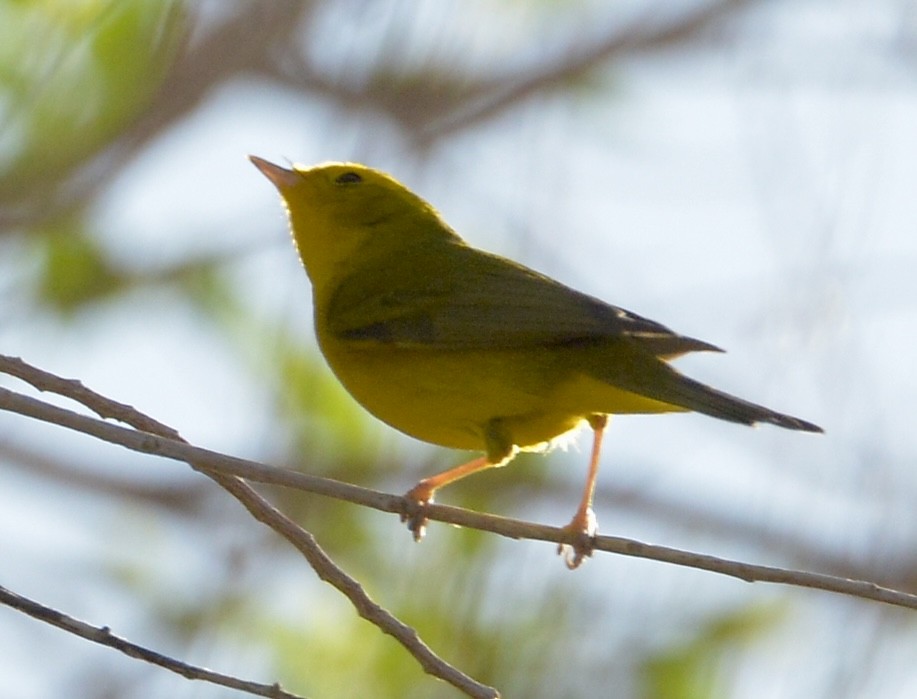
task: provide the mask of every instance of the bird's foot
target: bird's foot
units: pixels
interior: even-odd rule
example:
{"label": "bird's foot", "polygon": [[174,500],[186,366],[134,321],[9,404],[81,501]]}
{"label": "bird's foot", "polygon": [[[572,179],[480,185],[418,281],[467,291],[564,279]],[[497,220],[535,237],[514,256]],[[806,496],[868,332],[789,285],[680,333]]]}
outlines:
{"label": "bird's foot", "polygon": [[427,506],[433,502],[435,489],[430,487],[422,480],[403,496],[402,510],[400,514],[401,521],[406,523],[413,536],[415,542],[420,542],[425,536],[427,520],[426,513]]}
{"label": "bird's foot", "polygon": [[558,545],[557,553],[563,555],[565,563],[570,570],[578,568],[587,557],[591,557],[594,549],[594,538],[598,530],[596,517],[591,507],[585,507],[578,510],[569,524],[562,528],[568,540]]}

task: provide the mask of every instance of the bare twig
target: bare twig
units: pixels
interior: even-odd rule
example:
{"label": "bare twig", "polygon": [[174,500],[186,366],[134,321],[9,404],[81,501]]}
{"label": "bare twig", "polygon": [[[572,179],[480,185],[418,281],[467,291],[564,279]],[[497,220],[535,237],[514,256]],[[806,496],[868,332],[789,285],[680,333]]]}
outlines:
{"label": "bare twig", "polygon": [[193,680],[199,680],[241,691],[257,696],[268,697],[272,699],[303,699],[300,695],[290,693],[281,688],[279,684],[270,685],[244,680],[192,665],[136,644],[114,635],[108,627],[97,627],[29,599],[0,586],[0,603],[20,611],[34,618],[52,625],[92,642],[113,648],[127,655],[159,666]]}
{"label": "bare twig", "polygon": [[493,117],[537,95],[541,96],[564,86],[615,59],[672,46],[686,41],[749,4],[748,0],[721,0],[706,4],[668,24],[660,26],[643,21],[636,22],[622,28],[618,27],[584,47],[580,47],[579,31],[576,39],[567,42],[566,55],[551,58],[521,76],[509,78],[502,77],[488,84],[482,81],[474,87],[474,94],[468,96],[448,114],[424,126],[414,137],[419,144],[428,145]]}
{"label": "bare twig", "polygon": [[[428,673],[453,685],[472,698],[493,699],[500,696],[495,689],[478,682],[438,656],[420,639],[417,632],[372,600],[359,583],[340,569],[320,547],[312,535],[279,511],[230,470],[212,466],[208,456],[206,460],[180,459],[214,480],[239,500],[253,516],[289,541],[305,557],[321,579],[331,584],[348,598],[358,614],[401,643]],[[27,364],[19,359],[0,355],[0,371],[17,377],[42,391],[51,391],[80,402],[101,416],[115,418],[136,428],[132,430],[68,410],[0,388],[0,407],[95,436],[130,447],[119,440],[128,436],[127,441],[139,440],[140,450],[155,454],[159,446],[171,445],[194,449],[181,438],[177,431],[141,413],[129,405],[116,402],[88,389],[79,381],[59,377]]]}
{"label": "bare twig", "polygon": [[[54,406],[0,388],[0,408],[79,431],[133,450],[186,462],[209,471],[230,474],[250,480],[290,487],[347,501],[391,513],[402,513],[405,508],[404,498],[328,479],[279,468],[222,454],[165,438],[128,429]],[[596,536],[593,543],[596,550],[655,560],[730,576],[749,582],[769,582],[830,591],[917,610],[917,595],[887,588],[869,581],[853,580],[822,574],[746,563],[667,547],[653,545],[620,537]],[[454,507],[432,504],[426,513],[429,519],[490,532],[515,539],[529,539],[566,544],[570,536],[561,528],[470,511]],[[10,359],[0,357],[0,371],[5,371]]]}

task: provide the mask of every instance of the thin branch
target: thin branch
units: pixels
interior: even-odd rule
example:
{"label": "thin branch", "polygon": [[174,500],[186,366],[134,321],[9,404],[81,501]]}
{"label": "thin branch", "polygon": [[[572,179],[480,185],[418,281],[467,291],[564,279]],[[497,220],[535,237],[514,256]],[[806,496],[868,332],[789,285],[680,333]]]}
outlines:
{"label": "thin branch", "polygon": [[[486,73],[456,74],[445,83],[430,77],[430,66],[422,64],[408,67],[381,63],[377,79],[348,82],[325,72],[296,45],[291,47],[278,43],[284,51],[262,56],[250,66],[259,76],[313,97],[318,95],[348,112],[364,111],[369,107],[388,116],[419,149],[429,148],[434,143],[493,119],[535,98],[551,94],[614,60],[669,48],[692,40],[750,5],[752,0],[718,0],[706,3],[664,23],[659,21],[657,11],[621,27],[618,21],[601,36],[593,36],[592,27],[578,26],[569,31],[561,50],[544,58],[544,50],[531,52],[541,57],[536,64],[509,73],[492,70]],[[531,44],[541,44],[543,37],[534,37]],[[443,65],[452,65],[447,57]]]}
{"label": "thin branch", "polygon": [[[337,589],[347,597],[359,615],[393,637],[416,659],[426,672],[451,684],[471,697],[483,699],[496,699],[500,694],[493,688],[478,682],[438,656],[421,640],[416,631],[372,600],[359,583],[339,568],[321,548],[311,534],[280,512],[229,469],[213,468],[209,456],[204,460],[178,458],[215,481],[239,500],[251,514],[290,542],[307,560],[320,578]],[[136,451],[156,453],[161,446],[176,446],[194,449],[173,429],[141,413],[129,405],[119,403],[88,389],[79,381],[59,377],[32,366],[17,358],[0,355],[0,371],[20,378],[41,391],[51,391],[80,402],[101,416],[114,418],[136,427],[131,430],[0,388],[0,407],[45,421],[99,437],[104,440],[130,447],[120,439],[135,442]]]}
{"label": "thin branch", "polygon": [[139,483],[126,477],[119,477],[95,472],[47,455],[40,451],[9,440],[0,440],[0,460],[6,467],[17,468],[31,476],[38,476],[59,483],[68,488],[76,488],[93,493],[144,502],[182,515],[191,515],[199,511],[213,490],[207,483],[198,481],[193,483],[186,481],[169,484]]}
{"label": "thin branch", "polygon": [[[399,515],[406,511],[406,503],[402,497],[230,456],[114,425],[5,390],[0,388],[0,408],[72,429],[136,451],[186,462],[198,467],[255,481],[279,485],[327,496]],[[646,543],[621,537],[597,536],[592,543],[596,550],[649,559],[726,575],[748,582],[771,582],[834,592],[917,610],[917,595],[884,587],[869,581],[854,580],[823,574],[753,564]],[[429,519],[494,533],[514,539],[528,539],[569,544],[569,535],[561,528],[469,511],[461,508],[431,504],[426,514]],[[10,360],[0,356],[0,370],[4,371]]]}
{"label": "thin branch", "polygon": [[286,692],[279,684],[269,685],[240,679],[186,663],[136,644],[113,634],[108,627],[97,627],[74,618],[64,613],[17,594],[0,585],[0,603],[20,611],[31,617],[49,624],[94,643],[113,648],[128,656],[154,664],[192,680],[199,680],[260,696],[275,699],[304,699],[299,695]]}
{"label": "thin branch", "polygon": [[[735,542],[740,545],[753,544],[761,556],[775,554],[787,560],[788,565],[795,566],[801,564],[841,578],[870,580],[882,586],[906,590],[911,589],[915,581],[913,571],[917,570],[917,557],[910,549],[890,552],[884,558],[868,561],[858,560],[854,554],[837,552],[817,543],[814,532],[803,529],[794,529],[787,523],[765,526],[742,518],[734,512],[715,505],[660,492],[644,483],[627,486],[611,484],[599,485],[595,501],[617,512],[629,510],[684,531],[706,534],[716,532],[718,540]],[[539,482],[517,481],[504,485],[506,496],[501,502],[538,502],[538,506],[554,506],[575,501],[582,493],[579,486],[561,478],[553,477]]]}
{"label": "thin branch", "polygon": [[577,31],[574,38],[567,44],[567,55],[550,59],[524,76],[508,79],[502,78],[489,85],[483,83],[475,87],[477,92],[451,112],[427,125],[414,138],[421,145],[428,145],[449,135],[490,119],[512,107],[516,107],[533,96],[544,94],[562,87],[617,58],[669,47],[696,37],[700,33],[749,4],[749,0],[721,0],[703,6],[665,26],[649,26],[646,20],[635,22],[623,28],[617,28],[584,48],[580,48],[582,28]]}

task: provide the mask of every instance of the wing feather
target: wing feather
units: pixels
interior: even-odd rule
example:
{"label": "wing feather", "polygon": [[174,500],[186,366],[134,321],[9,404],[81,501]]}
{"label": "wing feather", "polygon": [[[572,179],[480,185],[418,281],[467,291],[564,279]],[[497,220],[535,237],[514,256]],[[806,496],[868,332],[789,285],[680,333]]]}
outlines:
{"label": "wing feather", "polygon": [[431,250],[428,246],[400,251],[399,255],[373,262],[373,272],[359,271],[341,282],[330,301],[327,316],[329,329],[342,339],[441,349],[519,348],[529,346],[552,345],[626,337],[630,337],[653,355],[669,357],[692,351],[722,351],[709,343],[676,334],[665,326],[572,289],[552,279],[506,259],[480,251],[457,242],[448,242],[449,250]]}

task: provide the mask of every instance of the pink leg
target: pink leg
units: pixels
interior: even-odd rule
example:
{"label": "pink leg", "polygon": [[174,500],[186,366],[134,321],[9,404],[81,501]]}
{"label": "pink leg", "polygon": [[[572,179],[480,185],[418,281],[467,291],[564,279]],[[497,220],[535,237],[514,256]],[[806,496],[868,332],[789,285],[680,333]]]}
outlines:
{"label": "pink leg", "polygon": [[[591,540],[597,532],[597,521],[592,507],[599,468],[602,438],[609,418],[604,415],[598,415],[590,418],[589,422],[594,431],[594,440],[585,485],[579,506],[571,521],[564,529],[569,534],[572,541],[569,545],[573,555],[567,554],[564,561],[571,570],[579,567],[585,558],[592,555],[592,547]],[[567,549],[568,544],[559,544],[557,553],[562,554]]]}
{"label": "pink leg", "polygon": [[408,523],[408,528],[412,533],[415,541],[419,541],[424,537],[427,520],[424,513],[425,506],[434,501],[434,494],[437,489],[480,471],[491,467],[495,465],[484,456],[427,478],[421,480],[404,495],[405,499],[414,502],[414,507],[408,509],[401,515],[401,520]]}

